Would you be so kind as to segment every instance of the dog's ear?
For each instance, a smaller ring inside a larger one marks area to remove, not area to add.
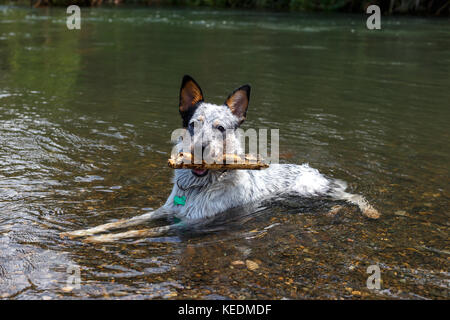
[[[183,119],[183,127],[187,127],[188,123],[194,112],[199,102],[203,101],[203,96],[202,91],[200,87],[193,78],[188,75],[185,75],[182,80],[179,99],[179,110],[181,115]]]
[[[248,107],[250,96],[251,87],[247,84],[238,88],[232,92],[226,100],[225,103],[230,109],[235,116],[239,118],[239,126],[246,119],[246,115]]]

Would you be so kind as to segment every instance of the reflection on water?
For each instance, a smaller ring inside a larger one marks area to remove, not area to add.
[[[382,32],[367,31],[360,16],[309,15],[200,10],[114,9],[82,9],[82,31],[67,31],[63,9],[39,10],[0,7],[0,297],[10,298],[234,298],[448,298],[449,281],[448,164],[450,72],[448,20],[385,19]],[[348,180],[352,192],[362,193],[385,215],[378,221],[365,220],[354,207],[347,206],[335,215],[328,213],[335,202],[288,199],[234,210],[201,231],[186,230],[164,238],[128,240],[100,246],[86,245],[79,241],[59,239],[58,233],[137,215],[163,204],[170,191],[171,170],[165,166],[170,150],[170,132],[180,125],[176,103],[180,79],[185,72],[193,75],[201,84],[209,101],[221,103],[233,88],[248,82],[252,84],[252,98],[246,127],[280,128],[281,162],[308,162],[330,176]],[[366,289],[366,268],[374,263],[381,267],[382,289],[377,292]],[[68,266],[79,266],[81,274],[81,289],[67,289]]]

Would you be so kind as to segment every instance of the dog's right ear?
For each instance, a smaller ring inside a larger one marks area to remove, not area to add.
[[[202,91],[200,87],[193,78],[188,75],[185,75],[182,80],[180,92],[179,103],[179,110],[183,120],[183,127],[187,127],[190,119],[195,111],[196,107],[197,107],[198,103],[203,101],[203,96]]]

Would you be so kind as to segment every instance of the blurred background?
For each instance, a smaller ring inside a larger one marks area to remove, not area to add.
[[[77,0],[73,1],[65,0],[24,0],[8,1],[2,0],[0,3],[16,3],[23,4],[28,3],[33,6],[37,7],[42,6],[66,6],[70,4],[76,4],[82,6],[121,5],[127,5],[131,4],[138,5],[161,6],[167,6],[171,5],[176,6],[198,7],[231,8],[238,8],[295,11],[316,11],[339,12],[364,12],[368,5],[379,5],[383,14],[412,14],[444,16],[449,14],[450,8],[448,0],[375,0],[371,1],[367,0]]]

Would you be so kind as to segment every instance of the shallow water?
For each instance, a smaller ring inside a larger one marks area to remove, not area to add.
[[[290,298],[449,298],[449,165],[450,36],[449,19],[398,18],[382,19],[382,31],[365,30],[365,16],[315,15],[234,11],[147,9],[82,9],[82,31],[67,31],[64,9],[0,8],[0,297],[22,299],[91,298]],[[171,190],[170,179],[173,172],[165,165],[171,148],[169,133],[180,125],[177,107],[179,84],[184,73],[192,74],[202,86],[207,100],[220,104],[234,87],[251,82],[252,94],[246,127],[280,128],[281,162],[308,163],[330,176],[346,180],[352,192],[364,194],[384,215],[377,222],[363,218],[355,207],[347,206],[334,216],[327,213],[335,203],[297,199],[260,204],[259,208],[238,209],[204,233],[183,232],[169,237],[121,241],[105,245],[88,245],[76,240],[59,239],[59,233],[130,217],[161,206]],[[368,290],[366,268],[375,263],[381,267],[381,290]],[[70,290],[66,282],[74,268],[80,268],[81,288]]]

